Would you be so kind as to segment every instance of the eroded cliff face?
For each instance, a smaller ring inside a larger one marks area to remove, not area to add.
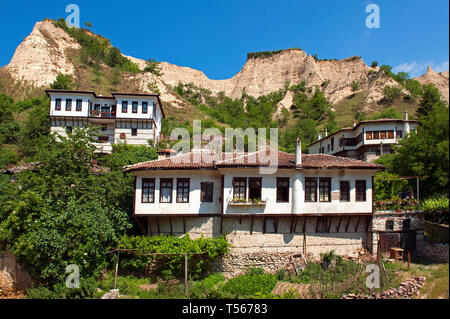
[[[426,73],[423,75],[414,79],[418,80],[421,84],[427,84],[432,83],[436,85],[440,92],[447,102],[449,101],[449,71],[446,71],[439,73],[436,72],[429,66]]]
[[[134,75],[126,74],[123,80],[132,82],[133,86],[144,92],[150,92],[149,84],[156,85],[160,91],[162,100],[169,103],[175,107],[181,107],[187,103],[173,92],[170,87],[182,83],[192,83],[197,86],[210,90],[214,93],[223,92],[228,96],[235,98],[240,98],[243,91],[255,97],[259,97],[284,88],[288,80],[291,85],[305,82],[307,88],[317,87],[322,89],[330,102],[335,103],[355,93],[352,87],[354,82],[358,83],[358,90],[363,90],[367,92],[366,102],[369,103],[380,100],[383,96],[383,88],[387,85],[396,85],[396,82],[386,75],[378,73],[378,68],[369,68],[360,57],[353,57],[341,60],[323,61],[317,61],[310,55],[300,49],[292,49],[264,58],[252,58],[247,61],[240,72],[230,79],[222,80],[211,80],[203,72],[187,67],[178,66],[165,62],[160,62],[163,74],[160,78],[147,72]],[[55,80],[58,73],[74,75],[75,68],[68,56],[80,48],[79,44],[63,30],[54,26],[51,21],[46,20],[37,23],[28,37],[18,46],[10,63],[2,69],[10,74],[13,79],[24,81],[38,87],[47,87]],[[422,83],[435,83],[448,102],[449,97],[448,90],[449,86],[448,71],[439,74],[429,69],[427,73],[417,79]],[[143,70],[146,65],[146,61],[132,57],[128,57]],[[292,95],[288,95],[281,104],[286,105],[292,104]]]
[[[70,50],[80,50],[80,45],[63,30],[54,26],[50,20],[45,20],[40,22],[36,23],[32,31],[17,48],[9,64],[3,68],[15,79],[28,82],[30,84],[37,87],[43,86],[47,86],[55,80],[58,73],[74,75],[74,65],[70,62],[68,58]]]

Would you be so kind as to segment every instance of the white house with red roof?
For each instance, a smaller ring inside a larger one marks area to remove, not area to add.
[[[302,154],[299,140],[294,155],[271,149],[250,153],[225,153],[217,154],[210,151],[196,151],[167,158],[126,166],[123,170],[135,176],[134,216],[145,234],[167,234],[182,235],[188,232],[192,236],[215,236],[226,233],[234,248],[247,251],[264,250],[311,253],[315,255],[333,249],[342,254],[350,254],[363,247],[372,250],[372,238],[370,228],[373,212],[373,175],[384,168],[374,163],[324,154]],[[268,174],[264,169],[272,165],[276,169]],[[270,153],[273,161],[268,161]],[[307,241],[311,250],[307,250]]]
[[[50,108],[49,112],[51,123],[51,133],[58,134],[64,136],[75,127],[83,127],[90,125],[100,127],[100,135],[94,144],[99,153],[111,153],[113,144],[124,143],[135,145],[149,145],[148,141],[159,141],[161,130],[161,122],[164,117],[164,113],[159,96],[154,94],[118,93],[112,93],[112,96],[102,96],[90,91],[50,90],[45,90],[50,99]]]

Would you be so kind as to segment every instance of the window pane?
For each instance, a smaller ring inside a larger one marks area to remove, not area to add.
[[[317,189],[316,191],[317,185],[317,178],[305,178],[305,201],[310,202],[316,202],[317,200]]]
[[[319,200],[322,202],[327,202],[331,201],[330,194],[331,196],[331,179],[329,178],[320,178],[319,181]]]
[[[360,180],[356,181],[356,201],[366,201],[366,181],[364,180]]]
[[[289,202],[289,178],[277,178],[277,202]]]
[[[260,200],[261,198],[261,179],[259,178],[250,178],[249,181],[249,199],[255,199]]]
[[[161,180],[160,193],[160,202],[164,203],[168,203],[172,202],[172,180]]]
[[[211,182],[202,182],[201,185],[201,202],[213,202],[213,183]]]
[[[340,184],[340,201],[350,201],[350,183],[347,181],[341,181]]]

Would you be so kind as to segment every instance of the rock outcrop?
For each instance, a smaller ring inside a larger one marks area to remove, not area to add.
[[[449,99],[449,71],[446,71],[439,73],[436,72],[429,66],[426,73],[420,77],[414,78],[422,84],[427,84],[431,83],[435,84],[438,89],[443,97],[448,103]]]

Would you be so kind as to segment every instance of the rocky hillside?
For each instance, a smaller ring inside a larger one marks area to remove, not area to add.
[[[299,49],[288,49],[266,57],[250,57],[240,72],[230,79],[222,80],[211,80],[202,72],[191,68],[178,66],[164,62],[160,63],[163,75],[157,76],[149,72],[133,74],[122,74],[119,85],[107,87],[111,89],[121,89],[149,91],[156,86],[159,90],[163,101],[171,107],[182,108],[187,103],[170,89],[180,83],[191,83],[214,93],[223,92],[229,97],[240,98],[244,89],[247,94],[256,97],[268,94],[284,87],[286,83],[297,84],[305,81],[306,88],[320,87],[330,102],[337,103],[360,91],[364,92],[364,103],[378,102],[383,96],[383,90],[386,85],[396,85],[394,80],[376,68],[369,67],[360,57],[353,57],[341,60],[331,60],[321,61]],[[9,77],[13,80],[37,87],[46,87],[55,80],[58,73],[69,74],[75,77],[78,83],[78,88],[94,90],[91,82],[80,80],[84,66],[77,65],[73,57],[80,48],[79,44],[63,30],[57,27],[49,19],[37,23],[31,33],[18,47],[10,63],[0,70],[0,75]],[[448,72],[439,74],[429,69],[426,74],[417,79],[422,83],[435,83],[448,102],[449,83]],[[142,71],[146,65],[146,61],[129,57]],[[288,107],[292,102],[292,93],[283,98],[282,107]]]

